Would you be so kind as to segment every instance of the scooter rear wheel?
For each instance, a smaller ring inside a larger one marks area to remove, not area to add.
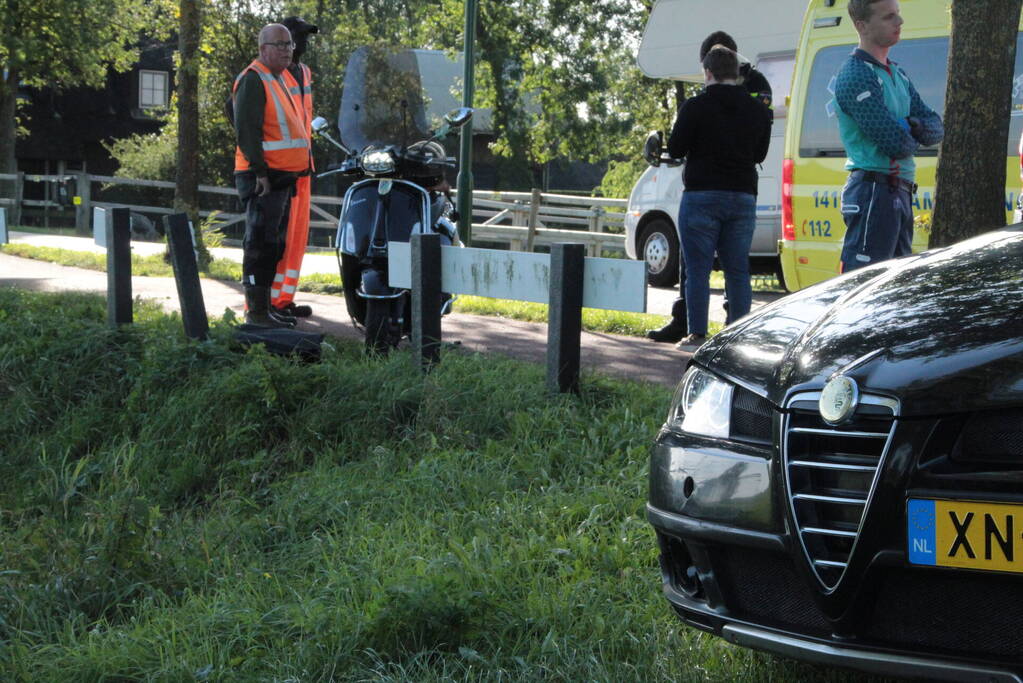
[[[378,354],[387,354],[391,345],[389,305],[387,301],[367,299],[365,323],[365,332],[366,348],[368,352]]]

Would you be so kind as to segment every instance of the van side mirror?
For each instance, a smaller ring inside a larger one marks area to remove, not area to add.
[[[661,131],[651,131],[648,135],[644,144],[643,153],[643,157],[649,165],[656,167],[660,167],[663,147],[663,135]]]

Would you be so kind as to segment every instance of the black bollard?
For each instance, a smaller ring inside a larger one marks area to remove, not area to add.
[[[180,303],[183,323],[186,335],[191,339],[206,340],[208,331],[208,322],[200,283],[193,236],[187,215],[180,213],[163,217]]]
[[[550,258],[550,280],[547,367],[547,390],[552,393],[578,392],[580,368],[584,261],[585,257],[585,244],[560,243],[552,246]]]
[[[435,234],[416,234],[411,237],[412,343],[414,352],[420,360],[423,369],[427,370],[439,360],[439,351],[442,339],[441,326],[441,245],[440,236]]]
[[[132,298],[130,229],[130,211],[126,208],[114,208],[105,212],[105,237],[107,252],[107,279],[108,283],[107,302],[108,322],[111,327],[133,323]]]

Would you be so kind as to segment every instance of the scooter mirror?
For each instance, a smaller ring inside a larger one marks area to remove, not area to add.
[[[648,164],[655,167],[659,167],[661,162],[662,142],[662,131],[652,131],[648,136],[644,144],[643,157]]]
[[[444,116],[444,120],[451,126],[457,128],[463,126],[472,118],[474,110],[468,107],[462,107],[453,110]]]
[[[322,133],[329,125],[328,121],[324,118],[318,116],[313,119],[311,123],[311,127],[314,132],[318,133]]]

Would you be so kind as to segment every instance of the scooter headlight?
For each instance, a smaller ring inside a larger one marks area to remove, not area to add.
[[[383,173],[392,172],[395,167],[395,161],[390,151],[386,149],[380,150],[371,150],[364,154],[362,158],[362,165],[365,171],[372,173]]]
[[[722,438],[728,438],[730,429],[730,420],[733,386],[700,367],[694,365],[687,371],[674,396],[668,418],[668,426],[673,429],[699,435]]]

